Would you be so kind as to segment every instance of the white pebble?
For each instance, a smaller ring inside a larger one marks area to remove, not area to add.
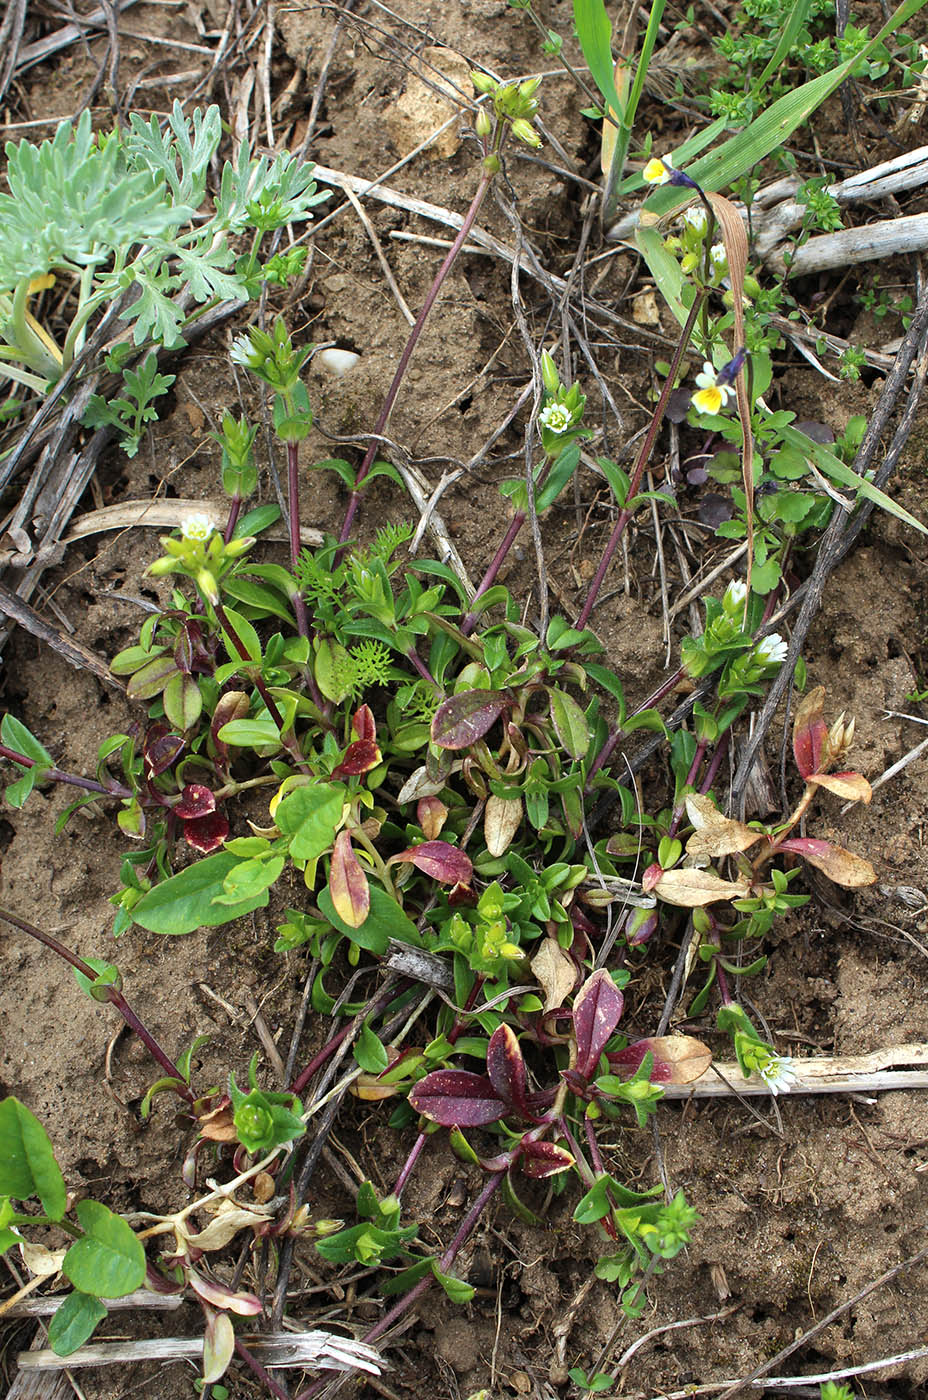
[[[331,347],[320,351],[316,357],[321,367],[329,373],[340,378],[353,369],[360,359],[360,355],[353,351]]]

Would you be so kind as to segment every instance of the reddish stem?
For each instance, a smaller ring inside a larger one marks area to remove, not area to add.
[[[137,1035],[166,1074],[179,1082],[178,1092],[192,1106],[195,1100],[179,1069],[139,1019],[120,990],[112,984],[99,989],[105,993],[105,999],[115,1007],[131,1030]],[[93,983],[98,975],[95,969],[57,939],[37,927],[7,911],[0,909],[0,918],[25,933],[56,954]]]
[[[397,397],[411,357],[426,321],[443,284],[469,235],[485,196],[494,178],[495,170],[485,168],[470,206],[464,218],[461,228],[438,271],[405,346],[373,432],[370,443],[358,472],[339,540],[342,546],[349,537],[360,500],[360,487],[372,465],[381,441],[381,437]],[[340,553],[335,562],[339,563]]]
[[[478,614],[473,610],[473,605],[494,583],[499,571],[527,517],[527,513],[519,510],[514,516],[501,543],[475,593],[470,610],[462,622],[461,631],[468,636],[476,624]]]
[[[96,781],[85,778],[52,767],[45,770],[45,779],[59,783],[74,786],[92,792],[113,797],[129,797],[133,795],[129,789],[115,782],[109,787]],[[0,758],[5,758],[23,767],[30,768],[39,765],[39,761],[0,744]]]
[[[625,499],[631,503],[637,495],[644,470],[649,459],[673,389],[680,363],[689,341],[705,292],[699,288],[675,350],[673,359],[650,424],[638,454]],[[634,509],[632,505],[621,510],[609,541],[591,585],[586,601],[575,625],[579,631],[585,628],[612,558]]]

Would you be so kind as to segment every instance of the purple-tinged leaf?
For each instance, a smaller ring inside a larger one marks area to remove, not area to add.
[[[357,778],[363,773],[368,773],[383,761],[383,756],[373,739],[355,739],[342,754],[342,761],[332,771],[332,778]]]
[[[782,842],[779,849],[793,852],[821,871],[833,882],[844,888],[856,888],[875,883],[877,877],[873,867],[868,860],[833,843],[815,838],[791,838]]]
[[[218,850],[229,836],[230,828],[227,818],[219,812],[214,812],[207,815],[184,822],[183,835],[188,845],[202,854],[209,855]]]
[[[169,680],[179,672],[173,654],[165,654],[156,657],[139,670],[134,673],[127,686],[126,692],[129,699],[142,700],[149,700],[160,694]]]
[[[376,724],[373,713],[367,704],[363,704],[356,711],[352,718],[352,731],[358,740],[376,741]]]
[[[793,737],[793,747],[795,762],[800,775],[805,778],[820,772],[827,750],[828,729],[823,719],[824,687],[818,686],[811,691],[800,702],[794,722]]]
[[[409,848],[390,858],[388,865],[400,862],[409,862],[422,872],[443,883],[450,884],[469,884],[473,871],[472,862],[465,852],[442,840],[425,842]]]
[[[575,998],[573,1010],[574,1033],[577,1045],[576,1073],[588,1081],[594,1075],[602,1053],[621,1018],[624,1006],[624,998],[605,969],[600,969],[589,978]]]
[[[527,1073],[520,1046],[513,1030],[507,1024],[501,1024],[490,1037],[487,1050],[487,1073],[494,1090],[499,1098],[509,1106],[517,1110],[522,1117],[528,1116],[526,1097],[527,1091]]]
[[[664,872],[662,868],[657,862],[653,862],[645,871],[642,877],[642,889],[644,893],[651,893],[663,877]]]
[[[495,722],[514,703],[508,694],[487,689],[460,692],[440,705],[433,718],[431,726],[431,737],[434,743],[443,749],[457,750],[466,748],[485,735]]]
[[[205,1278],[194,1270],[190,1269],[188,1275],[190,1285],[200,1298],[214,1307],[231,1311],[243,1316],[254,1316],[262,1311],[262,1303],[253,1293],[236,1293],[225,1287]]]
[[[524,1174],[532,1178],[541,1179],[556,1175],[570,1169],[575,1163],[575,1159],[570,1152],[554,1143],[543,1141],[523,1143],[520,1160],[520,1165]]]
[[[146,732],[143,749],[143,756],[147,777],[152,778],[158,776],[172,766],[186,746],[184,740],[178,735],[169,731],[166,725],[155,722]]]
[[[480,1127],[497,1121],[506,1115],[507,1107],[497,1096],[489,1077],[468,1071],[451,1069],[443,1069],[430,1073],[414,1087],[409,1096],[409,1102],[414,1111],[445,1127]]]
[[[431,795],[420,798],[417,803],[417,821],[428,842],[438,838],[447,818],[449,809],[437,796]]]
[[[229,758],[229,746],[217,737],[225,724],[233,720],[247,718],[250,708],[249,696],[243,691],[228,691],[219,698],[210,723],[210,737],[216,756],[221,763],[227,763]]]
[[[330,865],[329,891],[336,913],[351,928],[359,928],[367,919],[370,909],[370,891],[367,878],[352,847],[349,832],[341,831],[335,841]]]
[[[624,1081],[632,1079],[647,1054],[653,1054],[653,1064],[649,1077],[650,1082],[658,1084],[685,1084],[693,1082],[708,1070],[712,1058],[710,1049],[696,1038],[682,1034],[638,1040],[620,1051],[608,1054],[611,1071]]]
[[[183,788],[180,799],[173,809],[176,816],[185,822],[205,816],[216,810],[216,799],[211,789],[204,785],[196,784],[188,784]]]
[[[640,946],[649,941],[658,927],[658,915],[656,910],[648,911],[645,917],[632,928],[630,919],[627,935],[628,946]],[[646,911],[635,911],[644,913]]]

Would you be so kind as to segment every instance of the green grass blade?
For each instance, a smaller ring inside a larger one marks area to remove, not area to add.
[[[812,441],[797,429],[786,427],[780,430],[781,438],[787,445],[795,448],[804,456],[811,459],[822,473],[830,479],[857,492],[861,496],[877,505],[882,509],[923,534],[928,535],[928,528],[878,488],[866,480],[839,459],[823,445]]]
[[[758,164],[786,140],[846,79],[854,68],[888,37],[925,6],[928,0],[904,0],[881,29],[860,52],[828,73],[823,74],[782,96],[741,131],[713,151],[687,167],[687,173],[706,190],[717,191],[727,186]],[[691,199],[691,194],[666,185],[648,199],[644,208],[651,217],[661,218]]]
[[[624,117],[624,107],[616,91],[614,81],[614,65],[612,53],[612,27],[603,0],[572,0],[577,34],[584,57],[593,78],[607,106],[622,123]]]
[[[617,187],[623,177],[635,116],[658,35],[660,22],[664,12],[666,0],[653,0],[652,5],[632,88],[627,101],[622,121],[613,150],[609,171],[603,189],[603,218],[606,223],[614,217],[618,196]]]
[[[677,258],[665,248],[663,238],[655,228],[638,228],[634,236],[634,242],[648,266],[664,299],[681,326],[685,324],[688,314],[681,301],[681,295],[684,279]]]
[[[789,53],[807,17],[812,0],[797,0],[782,30],[774,51],[757,80],[758,87],[762,86],[777,69]]]

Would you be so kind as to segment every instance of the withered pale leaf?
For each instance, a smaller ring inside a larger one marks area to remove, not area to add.
[[[715,902],[743,897],[749,889],[749,883],[745,880],[734,882],[725,880],[709,871],[686,868],[677,868],[663,873],[653,892],[664,901],[678,906],[691,908],[707,905]]]
[[[649,1043],[649,1048],[662,1063],[671,1067],[671,1073],[666,1079],[662,1077],[660,1082],[680,1084],[687,1084],[697,1079],[708,1069],[712,1059],[712,1050],[696,1038],[685,1035],[672,1035],[652,1039]]]
[[[222,1202],[213,1220],[198,1233],[188,1235],[188,1239],[195,1248],[205,1251],[211,1251],[224,1248],[238,1232],[246,1228],[257,1229],[266,1224],[269,1217],[268,1212],[253,1208],[243,1208],[227,1200]]]
[[[877,876],[870,862],[862,857],[830,842],[814,838],[792,838],[782,843],[781,848],[799,855],[810,864],[822,871],[834,883],[845,888],[856,888],[876,883]]]
[[[530,962],[532,972],[545,995],[544,1013],[547,1013],[563,1005],[574,989],[577,979],[576,965],[555,938],[546,937]]]
[[[815,774],[809,778],[809,782],[823,787],[840,798],[851,801],[859,801],[868,805],[872,797],[872,788],[868,781],[861,774],[854,772],[829,774]]]
[[[708,796],[694,793],[686,796],[685,803],[689,819],[695,829],[686,846],[687,854],[697,859],[712,859],[745,851],[763,838],[763,833],[751,829],[743,823],[722,815]]]
[[[508,848],[522,821],[522,798],[508,799],[501,798],[493,794],[488,798],[484,815],[484,834],[489,854],[495,858],[503,855]]]
[[[60,1272],[62,1263],[67,1252],[67,1248],[52,1250],[41,1244],[23,1240],[19,1246],[23,1261],[26,1267],[33,1276],[42,1277],[50,1277]]]

